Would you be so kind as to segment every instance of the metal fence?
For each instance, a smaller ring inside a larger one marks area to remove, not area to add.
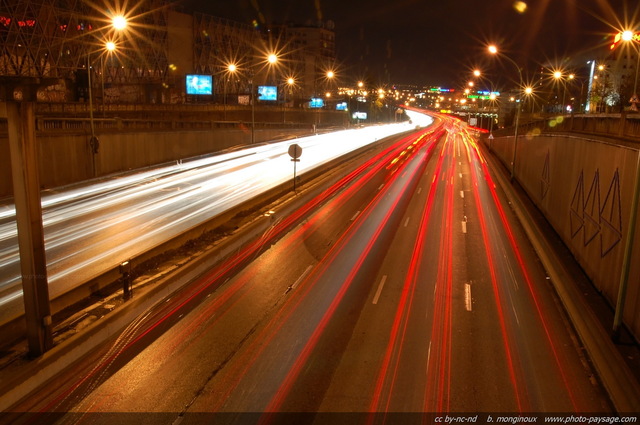
[[[573,133],[586,134],[606,137],[631,142],[640,142],[640,114],[631,114],[624,113],[620,114],[601,114],[567,115],[556,115],[545,117],[541,117],[519,125],[518,132],[521,135],[530,134],[553,133]],[[495,136],[505,136],[514,134],[514,128],[510,127],[494,131]]]

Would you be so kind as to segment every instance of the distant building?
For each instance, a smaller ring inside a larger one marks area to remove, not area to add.
[[[593,62],[589,82],[589,112],[618,112],[630,106],[630,101],[634,94],[634,89],[638,92],[638,67],[640,63],[638,52],[638,42],[635,38],[630,42],[636,45],[630,45],[625,42],[618,43],[610,49],[605,59]]]
[[[179,10],[166,0],[150,0],[136,5],[135,16],[127,16],[129,25],[124,30],[116,31],[104,10],[93,9],[89,3],[72,0],[0,0],[0,79],[57,79],[53,86],[41,88],[38,92],[38,101],[61,102],[86,100],[90,80],[94,98],[99,102],[145,102],[172,103],[197,100],[234,103],[246,101],[252,86],[269,85],[278,87],[279,99],[283,101],[286,77],[291,74],[297,81],[291,89],[300,98],[311,96],[323,82],[319,74],[335,63],[335,35],[332,24],[295,26],[289,25],[264,32],[252,26],[200,13],[189,13]],[[202,74],[213,76],[212,95],[190,98],[185,94],[187,74]],[[274,48],[279,57],[275,65],[267,65],[265,57]],[[10,98],[13,93],[0,93],[0,97]],[[106,41],[112,41],[112,51],[107,50]],[[278,32],[279,40],[273,40],[274,32]],[[235,70],[230,71],[229,64],[235,65]]]
[[[286,88],[297,98],[310,98],[314,96],[323,96],[325,92],[334,90],[338,87],[339,71],[336,67],[336,53],[334,25],[332,21],[314,24],[308,23],[304,25],[287,24],[272,26],[269,30],[271,38],[276,40],[285,52],[283,56],[283,61],[288,73],[296,82],[294,86]]]

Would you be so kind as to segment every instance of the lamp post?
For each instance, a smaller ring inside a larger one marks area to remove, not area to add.
[[[254,84],[255,72],[252,68],[250,84],[251,94],[250,98],[251,100],[251,114],[252,118],[251,135],[251,144],[255,144],[255,100],[256,102],[255,95]],[[278,60],[278,56],[274,53],[270,53],[266,58],[267,66],[271,66],[277,64]]]
[[[364,86],[364,84],[362,81],[358,81],[357,86],[358,88],[356,92],[356,110],[357,108],[356,115],[356,119],[357,125],[359,125],[360,117],[359,110],[360,105],[360,101],[359,100],[361,91]]]
[[[99,150],[99,140],[96,135],[95,130],[92,81],[91,74],[91,51],[88,50],[86,59],[89,106],[90,129],[91,135],[89,140],[89,144],[92,154],[92,173],[95,178],[97,175],[96,160],[96,156]],[[102,93],[103,110],[104,112],[104,75],[103,56],[105,53],[109,54],[115,52],[117,47],[115,41],[109,40],[104,43],[100,57],[101,65]],[[125,30],[128,24],[127,19],[121,15],[117,15],[112,18],[110,26],[118,32]]]
[[[563,94],[560,113],[564,114],[566,111],[566,107],[565,103],[566,101],[567,83],[564,79],[563,71],[557,70],[552,73],[554,79],[562,85],[563,90]],[[566,80],[573,80],[576,76],[573,74],[569,74],[566,76]]]
[[[289,76],[286,80],[286,87],[284,95],[283,116],[283,124],[286,122],[285,117],[286,108],[287,104],[287,89],[291,95],[292,93],[292,89],[296,82],[294,78]]]
[[[236,72],[237,68],[236,64],[234,63],[229,63],[226,68],[223,85],[223,115],[225,122],[226,120],[226,106],[227,86],[227,82],[228,80],[230,75],[232,75]]]
[[[325,82],[327,87],[327,91],[325,93],[325,99],[327,100],[327,104],[328,104],[328,100],[331,96],[330,90],[331,88],[331,83],[332,81],[335,77],[335,72],[332,70],[328,70],[325,75]],[[322,108],[318,108],[317,120],[317,124],[316,129],[320,126],[321,122],[321,114],[320,109]]]
[[[518,131],[519,120],[521,107],[521,102],[516,98],[516,115],[515,119],[514,142],[514,147],[511,168],[510,178],[513,182],[515,171],[515,167],[517,151]],[[518,72],[519,78],[519,91],[521,90],[524,84],[523,81],[521,69],[515,61],[506,55],[502,54],[501,56],[511,62],[516,68]],[[491,54],[496,55],[498,54],[498,48],[494,45],[488,46],[488,50]]]
[[[495,93],[490,93],[489,97],[491,106],[490,114],[489,143],[489,150],[491,150],[491,141],[493,138],[492,132],[494,119],[493,115],[493,111],[495,100],[496,102],[497,97]]]
[[[640,202],[640,151],[637,156],[636,171],[636,176],[634,185],[630,218],[626,238],[625,248],[615,311],[612,333],[613,340],[618,342],[620,334],[620,328],[622,324],[631,263],[632,254],[634,246],[635,224],[637,220],[638,212],[638,206]],[[637,97],[638,69],[640,66],[640,50],[636,48],[636,53],[638,57],[637,62],[634,89],[632,100],[632,108],[637,111],[636,103]],[[634,34],[630,31],[625,31],[622,35],[623,41],[633,41],[640,42],[640,33]]]

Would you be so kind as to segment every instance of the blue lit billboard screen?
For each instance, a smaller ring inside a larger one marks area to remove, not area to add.
[[[312,108],[322,108],[324,105],[324,100],[321,98],[312,98],[309,104],[309,107]]]
[[[186,77],[186,91],[188,95],[212,95],[213,79],[211,75],[188,74]]]
[[[259,86],[258,89],[258,100],[261,101],[276,101],[277,99],[277,87],[275,86]]]
[[[336,110],[341,111],[346,111],[347,109],[347,102],[336,103]]]

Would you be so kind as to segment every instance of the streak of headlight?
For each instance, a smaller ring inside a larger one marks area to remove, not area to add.
[[[158,227],[114,248],[105,248],[108,237],[100,241],[100,252],[91,259],[76,262],[69,257],[49,258],[49,267],[53,265],[64,270],[50,274],[51,294],[64,292],[80,282],[74,282],[73,275],[84,267],[100,273],[95,264],[117,262],[119,249],[128,248],[127,256],[132,257],[149,248],[163,231],[167,239],[197,224],[197,220],[205,220],[291,178],[291,166],[287,153],[291,141],[283,141],[176,165],[104,182],[60,194],[47,195],[43,198],[46,242],[47,249],[66,243],[82,244],[82,239],[126,223],[121,214],[149,224],[157,223]],[[303,147],[303,156],[299,166],[300,173],[322,165],[348,152],[390,135],[409,130],[415,126],[404,123],[355,129],[297,139],[296,143]],[[1,255],[3,268],[18,262],[17,245],[10,249],[3,249]],[[155,206],[146,199],[139,206],[122,209],[123,201],[133,201],[138,195],[149,196],[159,194]],[[10,222],[0,226],[0,239],[8,241],[16,237],[15,225]],[[51,225],[65,223],[71,217],[80,223],[66,226],[59,234],[49,234],[47,230]],[[172,210],[167,216],[175,221],[162,224],[152,214],[162,207]],[[19,276],[4,276],[2,285],[5,289],[8,283],[15,285],[20,281]],[[4,218],[10,218],[12,208],[2,212]],[[98,214],[108,208],[116,210],[104,215]],[[62,279],[65,287],[55,288]],[[178,212],[184,212],[183,217],[177,217]],[[188,191],[194,198],[184,196]],[[252,174],[247,167],[255,167]],[[423,123],[434,121],[430,118]],[[65,262],[72,264],[64,267]]]

